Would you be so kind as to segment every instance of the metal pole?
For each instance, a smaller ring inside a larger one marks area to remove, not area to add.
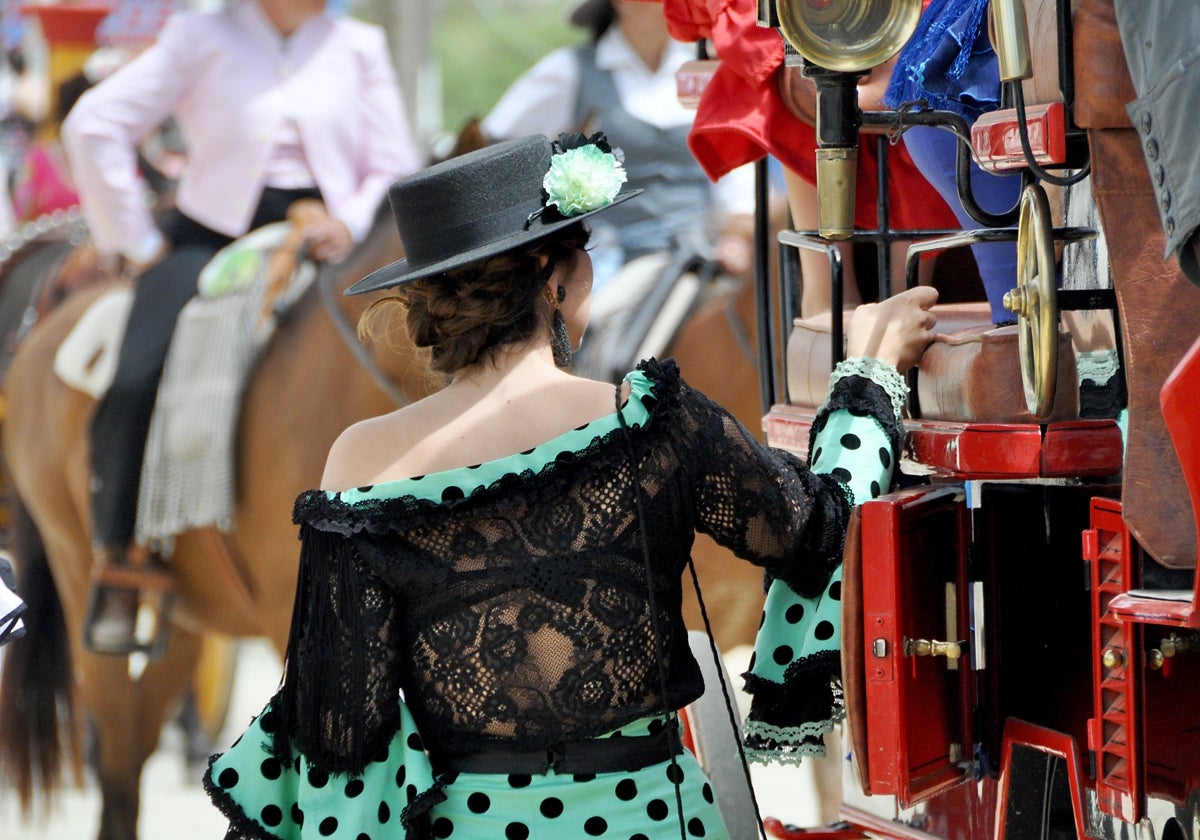
[[[389,46],[396,69],[407,115],[420,143],[426,141],[441,129],[441,101],[440,78],[431,48],[432,34],[445,0],[364,0],[364,16],[382,26],[388,34]]]

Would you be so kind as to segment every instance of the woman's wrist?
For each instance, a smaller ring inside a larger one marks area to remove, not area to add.
[[[875,383],[887,394],[894,412],[897,424],[902,422],[904,409],[909,392],[908,384],[894,365],[871,356],[855,356],[838,363],[830,376],[829,389],[831,394],[839,381],[851,376],[863,377]]]

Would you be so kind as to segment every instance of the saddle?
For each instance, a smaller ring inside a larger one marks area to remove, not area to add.
[[[1163,566],[1173,569],[1194,568],[1197,555],[1196,527],[1181,465],[1166,426],[1159,401],[1160,389],[1200,331],[1200,290],[1186,280],[1174,257],[1164,261],[1165,241],[1157,208],[1157,200],[1142,153],[1141,141],[1124,108],[1136,95],[1128,72],[1111,0],[1083,0],[1075,15],[1076,122],[1086,130],[1091,154],[1093,191],[1102,226],[1110,240],[1123,243],[1109,254],[1124,343],[1129,419],[1122,492],[1124,519],[1141,546]]]
[[[236,426],[244,384],[276,324],[316,276],[315,267],[304,258],[302,231],[306,210],[299,202],[290,217],[298,223],[280,223],[261,228],[220,250],[198,278],[198,294],[180,313],[165,364],[149,429],[140,484],[135,542],[166,558],[173,552],[173,536],[191,528],[211,526],[226,532],[232,524]],[[56,374],[69,385],[99,398],[111,382],[132,297],[131,288],[122,284],[98,298],[59,347],[54,364]]]

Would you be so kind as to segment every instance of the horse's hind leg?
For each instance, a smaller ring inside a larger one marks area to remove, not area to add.
[[[81,689],[98,739],[98,763],[96,768],[102,799],[99,840],[133,840],[137,835],[140,777],[146,761],[155,749],[168,712],[188,684],[199,657],[200,643],[195,635],[173,627],[171,642],[163,657],[149,665],[138,680],[130,679],[126,658],[80,654]]]

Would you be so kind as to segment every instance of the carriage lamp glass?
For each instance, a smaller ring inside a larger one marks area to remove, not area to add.
[[[777,0],[777,15],[780,29],[787,41],[807,60],[825,69],[849,72],[863,72],[882,63],[899,51],[915,30],[922,8],[922,0]]]
[[[551,158],[550,168],[544,177],[542,184],[547,196],[546,206],[554,206],[564,218],[579,215],[607,206],[613,201],[627,177],[619,152],[609,149],[603,138],[594,136],[581,145],[555,152]]]

